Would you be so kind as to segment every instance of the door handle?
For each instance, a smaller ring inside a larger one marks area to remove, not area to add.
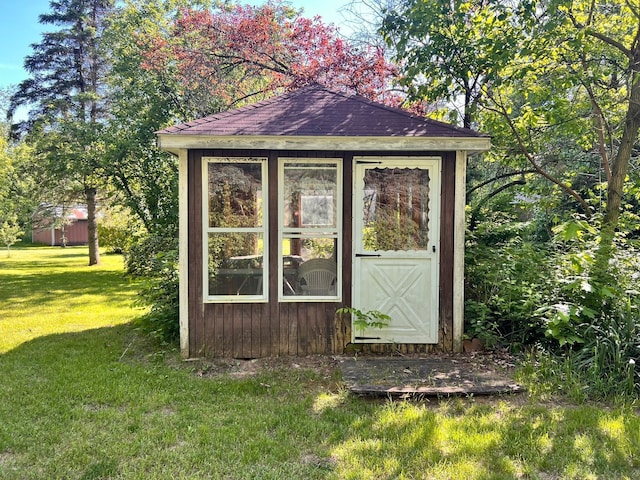
[[[356,253],[355,256],[356,258],[377,257],[381,257],[381,255],[379,254],[366,254]]]

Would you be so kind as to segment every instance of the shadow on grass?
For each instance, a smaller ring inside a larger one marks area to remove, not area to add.
[[[241,379],[225,376],[200,377],[188,366],[159,361],[131,324],[36,338],[0,356],[0,478],[34,478],[39,474],[53,478],[285,478],[294,479],[349,478],[463,478],[467,479],[638,478],[640,463],[640,419],[634,412],[587,405],[538,405],[507,397],[491,400],[456,399],[425,402],[372,401],[324,390],[318,377],[285,367]],[[314,400],[330,393],[342,399],[314,412]]]
[[[123,433],[119,426],[109,427],[110,422],[124,419],[128,413],[136,418],[145,401],[161,388],[162,374],[153,374],[155,366],[144,358],[147,350],[137,351],[138,356],[135,360],[126,354],[136,352],[131,342],[142,342],[132,323],[118,326],[100,328],[74,333],[55,334],[39,337],[22,344],[0,356],[0,430],[0,479],[41,478],[110,478],[117,473],[121,451],[118,445]],[[104,418],[99,418],[100,412],[109,414]]]
[[[528,478],[532,479],[567,478],[640,478],[640,420],[631,410],[615,411],[594,406],[566,406],[510,405],[506,398],[500,412],[491,404],[479,406],[468,400],[447,401],[426,407],[421,404],[388,404],[375,409],[367,422],[358,421],[353,424],[349,437],[332,450],[340,466],[340,476],[351,478],[426,478],[505,479]],[[458,403],[454,413],[448,405]]]
[[[114,299],[131,297],[130,289],[126,288],[132,283],[121,272],[92,270],[88,269],[83,271],[57,272],[30,274],[0,274],[0,284],[2,288],[0,296],[3,300],[10,300],[18,298],[42,305],[52,301],[59,302],[65,299],[72,299],[82,295],[97,295],[108,296]]]

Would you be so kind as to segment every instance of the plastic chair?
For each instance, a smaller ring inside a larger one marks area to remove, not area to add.
[[[336,264],[333,260],[321,258],[315,258],[307,261],[301,264],[298,270],[298,281],[303,295],[314,296],[331,296],[335,295],[336,291],[337,269]]]

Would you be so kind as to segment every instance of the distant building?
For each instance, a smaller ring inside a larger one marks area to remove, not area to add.
[[[88,244],[88,229],[87,210],[86,206],[78,205],[67,207],[42,204],[33,216],[32,242],[54,246],[73,245],[84,245]]]

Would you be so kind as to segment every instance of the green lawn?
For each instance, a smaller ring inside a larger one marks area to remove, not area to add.
[[[135,285],[123,278],[121,258],[103,255],[101,267],[88,267],[86,248],[16,248],[9,259],[0,252],[0,479],[544,479],[640,479],[640,419],[632,407],[573,404],[564,397],[541,398],[520,396],[485,399],[459,399],[406,402],[376,401],[354,397],[346,393],[336,372],[291,367],[291,362],[282,361],[241,378],[206,363],[180,361],[176,352],[157,352],[136,328]]]

